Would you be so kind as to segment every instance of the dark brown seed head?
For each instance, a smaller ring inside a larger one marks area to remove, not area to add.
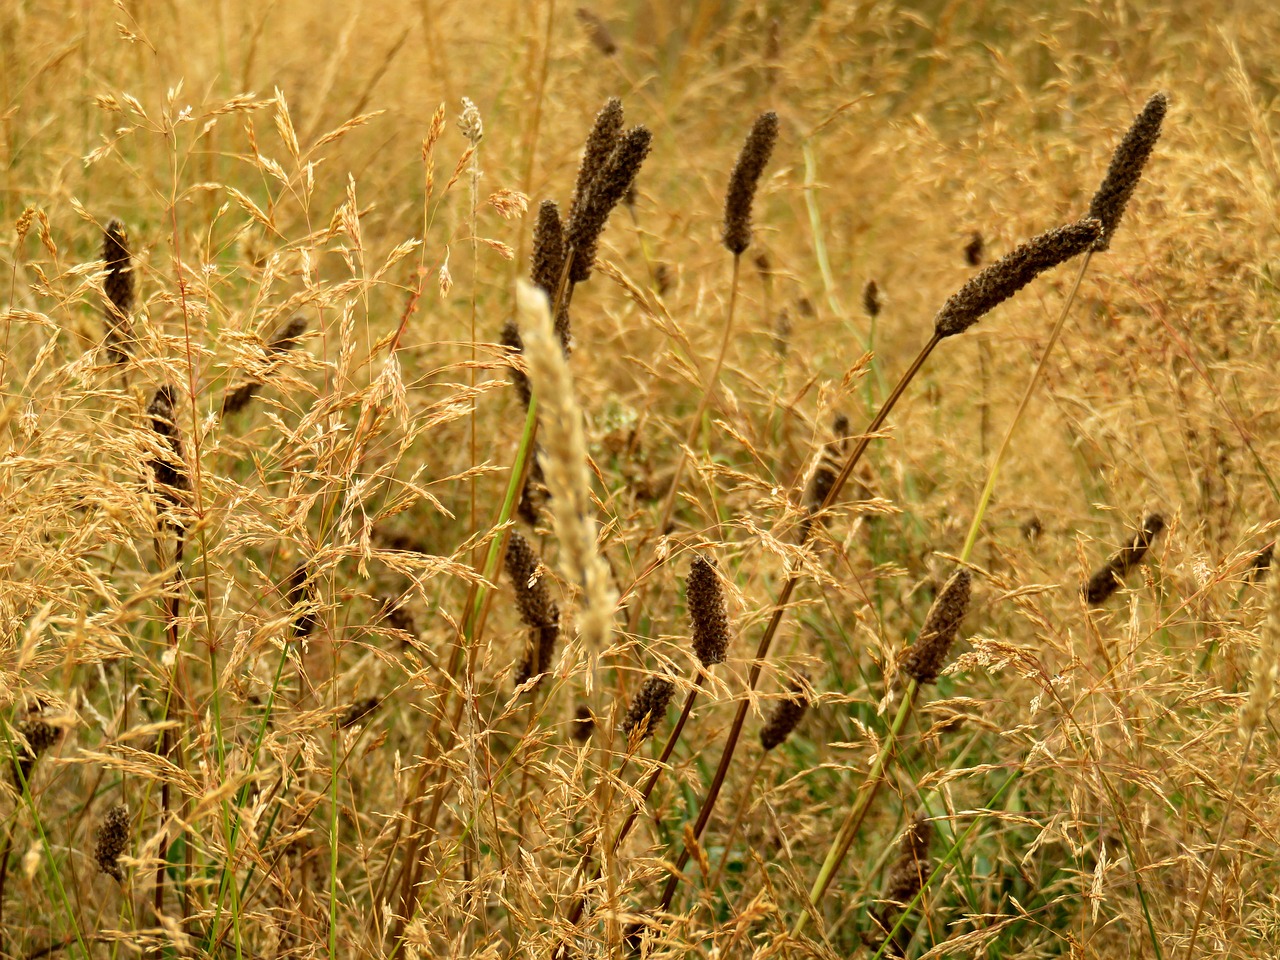
[[[533,250],[531,268],[531,281],[543,289],[550,298],[554,298],[564,262],[564,242],[563,229],[558,207],[554,201],[545,200],[540,204],[533,234]]]
[[[1160,135],[1168,104],[1168,96],[1161,91],[1152,96],[1138,115],[1114,152],[1105,177],[1091,201],[1089,216],[1102,222],[1102,231],[1093,248],[1099,252],[1107,250],[1125,209],[1142,175],[1143,170]]]
[[[379,697],[373,696],[356,702],[350,705],[339,722],[339,729],[349,728],[369,715],[380,705],[381,701]]]
[[[919,892],[930,872],[929,857],[928,853],[933,831],[931,822],[919,813],[901,840],[899,857],[889,872],[885,893],[885,899],[901,904],[907,903]]]
[[[730,638],[724,593],[714,562],[700,556],[694,558],[686,584],[686,601],[692,624],[692,644],[695,655],[704,669],[724,661]]]
[[[266,346],[267,357],[278,357],[291,351],[299,345],[308,325],[306,318],[301,315],[296,315],[273,334]],[[257,394],[263,385],[262,378],[256,377],[230,390],[225,394],[222,409],[223,416],[236,413],[245,408]]]
[[[788,698],[777,701],[760,734],[761,743],[764,750],[769,751],[775,748],[785,741],[794,730],[808,709],[809,703],[802,681],[794,681],[791,686]]]
[[[970,266],[976,267],[981,265],[983,259],[984,247],[984,239],[980,232],[974,231],[969,241],[964,248],[964,254],[966,262]]]
[[[1083,252],[1093,244],[1101,232],[1101,224],[1097,219],[1087,218],[1045,232],[1024,243],[974,276],[949,298],[935,318],[935,332],[938,337],[947,337],[962,333],[1002,302],[1011,297],[1041,273]]]
[[[529,468],[529,472],[521,494],[517,510],[519,517],[531,527],[536,527],[550,498],[542,466],[538,458],[541,454],[541,447],[535,443],[534,459]]]
[[[161,497],[174,507],[180,504],[179,492],[188,489],[188,484],[182,443],[176,420],[175,394],[172,386],[167,384],[157,389],[147,409],[153,432],[162,440],[163,452],[149,461]]]
[[[124,879],[118,860],[129,844],[131,831],[128,809],[122,804],[118,804],[108,810],[96,831],[95,859],[100,870],[119,881]]]
[[[573,250],[573,260],[569,278],[575,283],[582,283],[590,277],[600,238],[611,212],[625,194],[637,175],[650,149],[652,133],[644,126],[636,126],[619,136],[616,146],[604,162],[579,205],[574,210],[567,233],[568,245]]]
[[[969,605],[971,592],[971,574],[966,568],[955,571],[942,588],[927,615],[924,625],[912,646],[903,656],[899,666],[900,671],[921,685],[935,682],[946,661]]]
[[[311,634],[319,624],[314,591],[306,564],[304,563],[296,567],[289,577],[286,598],[294,615],[293,628],[293,640],[302,640]]]
[[[624,110],[621,102],[616,96],[608,99],[597,115],[586,140],[569,209],[567,221],[571,222],[578,214],[593,183],[601,171],[607,159],[617,145],[624,124]]]
[[[136,282],[126,227],[119,218],[112,218],[104,229],[102,256],[107,271],[104,280],[104,291],[107,298],[106,309],[106,343],[113,360],[121,363],[131,350],[130,316],[135,306],[136,296]]]
[[[1092,575],[1082,590],[1086,602],[1092,607],[1100,606],[1115,593],[1129,573],[1142,562],[1156,537],[1167,525],[1160,514],[1150,514],[1144,520],[1141,528],[1135,534],[1129,543],[1123,547]]]
[[[725,202],[722,237],[725,247],[736,256],[742,254],[750,245],[752,238],[751,214],[753,202],[760,178],[774,148],[778,135],[778,116],[771,111],[758,116],[744,143],[730,177]]]
[[[500,334],[500,342],[502,346],[507,347],[512,355],[523,354],[523,342],[518,326],[513,316],[505,321]],[[509,369],[510,378],[521,401],[521,406],[527,410],[532,394],[531,386],[526,374],[513,364]]]
[[[28,782],[32,771],[40,756],[57,742],[59,735],[58,728],[36,717],[32,717],[15,724],[16,730],[26,742],[25,747],[15,742],[14,747],[17,757],[13,774],[14,786],[21,790],[23,784]]]
[[[630,742],[638,742],[649,738],[653,733],[657,725],[664,717],[675,690],[675,684],[669,677],[654,675],[647,679],[635,696],[623,721],[623,729]]]
[[[589,739],[594,729],[594,719],[590,709],[586,704],[580,704],[577,708],[571,728],[571,734],[574,740],[581,743]]]
[[[551,596],[539,557],[525,538],[519,532],[512,530],[510,536],[505,562],[507,572],[512,581],[521,618],[526,625],[538,628],[559,626],[559,608]]]
[[[842,413],[836,415],[833,425],[833,438],[824,445],[822,453],[805,497],[805,505],[809,513],[800,528],[801,542],[807,541],[816,514],[821,509],[837,478],[842,465],[843,454],[847,445],[849,422],[847,417]]]
[[[882,306],[879,293],[878,285],[874,279],[869,279],[866,284],[863,291],[863,303],[864,309],[869,318],[873,320],[877,318]]]
[[[603,56],[613,56],[617,51],[617,45],[603,20],[587,7],[579,7],[576,12],[577,18],[581,24],[589,40]]]

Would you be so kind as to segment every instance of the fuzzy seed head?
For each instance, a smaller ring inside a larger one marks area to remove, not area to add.
[[[802,683],[798,681],[791,684],[789,696],[776,702],[760,734],[761,744],[765,751],[770,751],[784,742],[795,729],[808,709],[809,702]]]
[[[563,229],[558,206],[554,201],[545,200],[540,204],[533,232],[533,247],[530,280],[547,293],[549,298],[554,298],[563,266],[565,256]]]
[[[649,738],[665,715],[675,691],[675,684],[669,677],[654,675],[647,679],[635,696],[623,720],[623,730],[631,743],[638,743]]]
[[[180,504],[179,492],[188,489],[188,483],[182,443],[176,420],[175,393],[172,385],[166,384],[156,390],[147,408],[153,433],[161,439],[164,451],[151,459],[150,464],[161,497],[173,507]]]
[[[527,540],[519,532],[512,530],[510,536],[505,562],[507,572],[512,581],[521,618],[526,625],[538,628],[559,625],[559,611],[557,605],[550,595],[545,574],[539,557]]]
[[[572,214],[568,231],[568,244],[573,250],[573,261],[570,271],[570,279],[575,283],[582,283],[590,277],[600,238],[610,214],[632,184],[650,150],[652,135],[644,126],[635,126],[621,135],[616,146],[604,161],[581,201]]]
[[[969,241],[964,248],[964,254],[966,262],[969,266],[976,267],[981,265],[983,259],[984,247],[984,238],[980,232],[974,231]]]
[[[1045,232],[1024,243],[974,276],[947,300],[935,319],[935,331],[938,337],[947,337],[962,333],[997,306],[1011,297],[1043,272],[1085,251],[1097,240],[1102,228],[1099,220],[1088,218]]]
[[[863,303],[864,309],[868,317],[875,320],[878,316],[882,307],[878,286],[874,279],[869,279],[866,284],[863,291]]]
[[[25,748],[19,743],[14,743],[16,758],[13,781],[16,788],[21,790],[24,783],[28,782],[32,771],[40,756],[57,742],[59,735],[58,728],[36,717],[32,717],[15,724],[16,730],[26,742]]]
[[[569,210],[569,222],[576,217],[594,181],[601,171],[607,159],[617,145],[624,123],[624,112],[621,100],[612,96],[606,102],[597,115],[585,143]]]
[[[1089,607],[1099,607],[1108,600],[1123,583],[1126,576],[1143,561],[1158,534],[1164,530],[1166,523],[1162,515],[1153,513],[1144,518],[1142,525],[1133,538],[1092,575],[1085,585],[1082,592]]]
[[[760,178],[777,141],[779,124],[777,114],[771,111],[758,116],[745,141],[730,177],[725,202],[722,238],[725,247],[736,256],[741,255],[750,245],[752,238],[751,213]]]
[[[1125,209],[1141,177],[1146,164],[1161,133],[1162,125],[1168,106],[1168,96],[1159,91],[1151,97],[1138,115],[1114,152],[1104,179],[1092,199],[1088,215],[1102,223],[1102,231],[1094,245],[1094,250],[1101,252],[1107,250]]]
[[[962,568],[955,571],[941,589],[928,613],[924,624],[915,642],[903,656],[899,666],[901,672],[921,685],[935,682],[946,661],[969,606],[971,593],[971,573],[966,569]]]
[[[118,860],[129,844],[131,831],[128,808],[121,803],[110,808],[105,815],[97,830],[94,858],[100,870],[118,881],[123,881],[123,876]]]
[[[617,51],[617,45],[605,22],[596,14],[587,7],[579,7],[576,12],[576,16],[590,41],[603,56],[613,56]]]
[[[694,558],[687,581],[686,590],[686,601],[692,625],[692,644],[695,655],[703,668],[708,668],[725,660],[730,638],[724,593],[714,561],[700,556]]]
[[[290,575],[286,597],[294,614],[293,631],[293,640],[301,640],[309,636],[319,624],[319,618],[315,606],[314,590],[310,582],[307,565],[304,563],[297,566]]]
[[[105,227],[103,235],[102,258],[106,265],[106,275],[103,282],[107,301],[105,308],[106,320],[106,344],[114,362],[123,362],[131,348],[130,318],[136,302],[136,281],[126,227],[120,219],[112,218]]]
[[[512,355],[518,355],[523,353],[523,341],[516,321],[513,317],[506,320],[500,334],[500,343],[509,350]],[[520,399],[522,408],[527,409],[532,395],[531,387],[527,375],[520,369],[513,364],[509,367],[509,375]]]
[[[902,838],[899,849],[899,857],[889,872],[884,898],[903,905],[912,900],[919,891],[930,872],[929,857],[928,853],[933,831],[931,822],[922,815],[917,816]]]

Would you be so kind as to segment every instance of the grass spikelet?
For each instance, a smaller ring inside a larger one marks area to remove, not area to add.
[[[1144,519],[1141,527],[1128,544],[1123,547],[1089,578],[1082,591],[1085,601],[1092,607],[1099,607],[1108,600],[1123,583],[1125,577],[1143,561],[1156,536],[1165,529],[1166,523],[1161,515],[1152,513]]]
[[[589,188],[572,213],[568,230],[568,240],[573,256],[569,277],[573,283],[581,283],[589,279],[601,235],[607,223],[610,214],[632,184],[650,150],[652,135],[645,126],[635,126],[618,137],[617,145],[600,167]]]
[[[1165,93],[1159,92],[1150,97],[1115,150],[1103,180],[1091,201],[1088,215],[1102,223],[1102,229],[1093,249],[1100,252],[1108,249],[1126,207],[1141,177],[1155,144],[1159,139],[1169,100]]]
[[[550,494],[562,565],[569,579],[583,588],[585,608],[579,617],[579,632],[589,649],[599,649],[610,635],[617,597],[608,566],[597,551],[595,513],[591,498],[587,448],[582,414],[575,399],[571,374],[555,332],[546,295],[533,285],[521,281],[517,289],[517,305],[525,326],[525,349],[531,382],[538,400],[541,432],[545,447],[538,455]]]
[[[969,605],[971,592],[971,573],[966,569],[962,568],[955,571],[943,586],[926,616],[925,622],[912,647],[907,650],[899,662],[899,672],[922,685],[935,682],[946,661]]]
[[[106,326],[105,343],[114,362],[123,362],[132,351],[131,316],[136,304],[136,276],[125,223],[117,218],[112,218],[105,227],[103,235],[102,258],[106,265],[106,275],[103,282],[107,301],[105,307]]]
[[[692,562],[686,586],[686,601],[692,625],[692,646],[695,655],[704,670],[724,661],[730,640],[730,634],[723,588],[714,561],[698,555]]]
[[[1043,272],[1086,251],[1100,236],[1102,228],[1101,222],[1090,217],[1045,232],[1024,243],[974,276],[947,300],[935,318],[935,333],[938,338],[950,337],[964,332],[994,308],[1011,297]]]
[[[809,701],[802,680],[796,680],[791,684],[788,696],[776,702],[760,733],[761,746],[766,751],[771,751],[784,742],[796,728],[809,708]]]
[[[118,881],[123,882],[123,874],[118,861],[128,846],[132,834],[128,809],[124,804],[118,804],[111,807],[104,816],[96,832],[94,859],[100,871],[112,877]]]
[[[777,141],[779,124],[777,114],[771,111],[758,116],[746,138],[730,177],[725,200],[722,240],[726,248],[737,257],[748,249],[752,240],[751,213],[760,178]]]
[[[608,158],[618,144],[624,125],[624,112],[621,100],[611,96],[598,112],[585,143],[578,170],[567,219],[570,223],[578,217],[586,199]]]
[[[623,720],[622,727],[632,748],[652,736],[658,724],[665,715],[675,691],[675,683],[668,677],[654,674],[647,679],[636,694]]]

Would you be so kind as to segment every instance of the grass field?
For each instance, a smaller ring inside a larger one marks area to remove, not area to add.
[[[1280,734],[1271,708],[1280,656],[1280,579],[1270,561],[1280,519],[1280,399],[1276,387],[1280,198],[1280,10],[1267,3],[811,3],[638,0],[594,7],[534,2],[1,2],[0,35],[0,957],[693,957],[1270,958],[1280,953]],[[1072,223],[1077,243],[1021,291],[938,338],[942,322]],[[1149,156],[1127,206],[1095,220],[1109,163],[1145,103]]]

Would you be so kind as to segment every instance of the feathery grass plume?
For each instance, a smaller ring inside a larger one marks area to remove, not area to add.
[[[123,881],[123,875],[118,860],[129,844],[131,833],[131,827],[127,806],[118,803],[108,810],[97,829],[94,858],[100,870],[118,881]]]
[[[577,707],[570,731],[574,740],[580,743],[584,742],[591,737],[595,724],[594,718],[589,707],[585,704],[581,704]]]
[[[277,331],[267,343],[266,352],[269,359],[274,359],[291,351],[299,345],[308,325],[306,318],[301,315],[296,315]],[[239,412],[256,396],[263,384],[261,377],[257,377],[228,391],[224,397],[222,412],[224,416]]]
[[[692,645],[694,653],[703,668],[707,669],[725,660],[730,637],[724,592],[714,560],[697,555],[692,562],[686,585],[686,602],[692,625]]]
[[[529,628],[529,643],[516,676],[517,685],[550,670],[559,634],[560,612],[550,594],[539,557],[525,538],[516,531],[511,531],[505,562],[507,572],[512,581],[521,619]]]
[[[1264,719],[1274,693],[1280,665],[1280,572],[1273,567],[1268,577],[1266,617],[1261,629],[1261,640],[1253,663],[1253,680],[1249,697],[1241,711],[1240,734],[1247,741],[1252,733]]]
[[[935,682],[945,663],[970,603],[971,589],[971,574],[966,568],[962,568],[955,571],[941,589],[927,615],[923,626],[915,641],[899,661],[899,671],[922,685]]]
[[[587,7],[579,7],[576,12],[576,16],[588,38],[601,54],[605,56],[613,56],[617,51],[617,45],[605,22],[596,14]]]
[[[516,320],[508,317],[502,328],[500,335],[500,343],[514,355],[523,354],[523,341]],[[513,363],[508,368],[511,381],[521,401],[521,406],[527,410],[532,394],[531,389],[527,375]]]
[[[566,220],[570,225],[578,215],[594,182],[599,175],[606,161],[617,145],[623,129],[624,112],[621,100],[611,96],[597,114],[585,143]]]
[[[1089,578],[1082,591],[1086,602],[1092,607],[1099,607],[1108,600],[1123,583],[1124,578],[1144,559],[1156,536],[1165,529],[1166,523],[1161,515],[1153,513],[1144,518],[1141,528],[1128,544],[1123,547]]]
[[[984,239],[982,234],[974,230],[969,241],[963,249],[965,259],[968,265],[973,267],[977,267],[981,265],[983,259],[984,249]]]
[[[59,735],[58,728],[36,717],[31,717],[16,724],[14,728],[26,745],[15,744],[17,755],[13,772],[14,786],[21,790],[23,784],[28,782],[32,771],[40,756],[57,742]]]
[[[809,702],[802,680],[796,680],[790,685],[789,696],[776,702],[760,733],[761,745],[765,751],[771,751],[785,741],[795,729],[809,707]]]
[[[132,340],[130,318],[136,302],[136,280],[125,224],[119,218],[112,218],[105,227],[103,235],[102,258],[106,265],[104,288],[107,300],[105,309],[106,321],[105,343],[114,362],[123,362],[131,351]]]
[[[950,337],[964,332],[998,305],[1011,297],[1041,273],[1085,251],[1097,240],[1102,228],[1101,222],[1092,218],[1084,219],[1049,230],[1022,244],[975,275],[947,300],[935,318],[935,335],[940,338]]]
[[[182,442],[176,420],[175,394],[172,385],[164,384],[156,390],[147,408],[147,413],[150,418],[152,430],[163,442],[165,449],[161,454],[151,459],[150,466],[161,497],[173,508],[180,506],[180,491],[186,491],[188,484]]]
[[[869,279],[864,287],[863,294],[863,306],[867,316],[873,320],[877,318],[881,310],[882,304],[877,283],[874,279]]]
[[[609,566],[598,553],[583,416],[574,396],[573,381],[563,352],[556,337],[546,294],[531,284],[521,281],[517,288],[517,307],[525,325],[525,349],[530,379],[539,398],[539,419],[544,447],[539,456],[550,495],[562,565],[569,579],[583,588],[585,608],[579,616],[579,633],[589,650],[601,650],[611,632],[617,597]]]
[[[629,742],[635,745],[650,737],[665,714],[675,691],[675,684],[671,678],[654,674],[647,679],[636,694],[623,720],[622,726]]]
[[[1163,121],[1167,111],[1168,97],[1164,92],[1158,92],[1150,97],[1115,150],[1103,180],[1091,201],[1088,216],[1101,221],[1102,230],[1093,248],[1097,252],[1107,251],[1125,208],[1142,176],[1143,170],[1160,135]]]
[[[289,577],[286,598],[294,615],[293,628],[293,638],[296,642],[311,635],[319,624],[319,618],[315,608],[315,598],[306,563],[301,563],[293,570]]]
[[[747,250],[752,240],[751,214],[753,202],[760,178],[777,141],[779,124],[777,114],[770,110],[758,116],[746,138],[730,177],[725,200],[722,240],[726,248],[737,257]]]
[[[652,135],[645,126],[635,126],[619,136],[616,146],[603,163],[582,200],[572,214],[567,232],[568,244],[572,249],[573,259],[569,277],[575,284],[589,279],[601,235],[612,211],[632,184],[650,150]]]

